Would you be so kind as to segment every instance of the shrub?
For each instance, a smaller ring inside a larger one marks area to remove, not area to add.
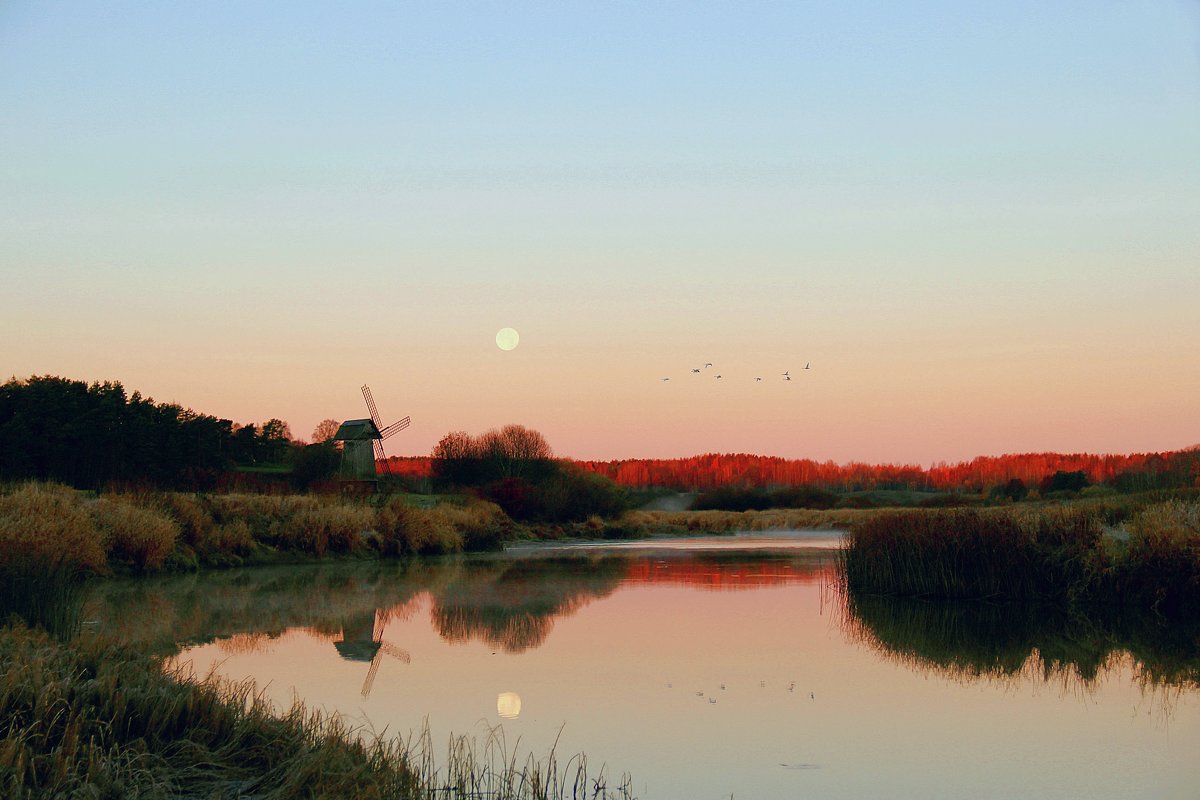
[[[629,502],[624,490],[611,480],[599,474],[581,470],[573,466],[564,465],[558,473],[540,486],[542,498],[542,516],[545,520],[555,522],[581,522],[592,516],[609,518],[619,516],[629,508]]]

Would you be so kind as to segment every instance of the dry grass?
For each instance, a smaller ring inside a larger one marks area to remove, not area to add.
[[[0,496],[0,561],[33,561],[51,568],[64,568],[96,572],[103,571],[107,565],[107,558],[88,506],[78,492],[55,484],[29,483],[17,487],[11,492]]]
[[[725,534],[740,531],[793,530],[820,528],[835,528],[852,531],[869,520],[879,516],[883,512],[869,509],[770,509],[772,510],[738,512],[720,511],[629,511],[623,519],[624,523],[653,532]]]
[[[359,553],[382,555],[436,554],[498,548],[510,522],[495,504],[477,501],[462,505],[443,504],[426,510],[407,507],[401,498],[392,498],[379,508],[364,499],[300,495],[278,496],[239,494],[201,496],[178,493],[111,493],[96,499],[54,484],[28,483],[0,495],[0,564],[40,565],[39,569],[61,569],[104,574],[120,563],[142,573],[199,564],[224,565],[251,559],[270,561],[275,554],[324,555]]]
[[[141,571],[155,571],[161,568],[174,549],[179,535],[179,526],[163,512],[153,508],[142,507],[119,497],[102,497],[93,506],[96,531],[109,557],[128,562]]]

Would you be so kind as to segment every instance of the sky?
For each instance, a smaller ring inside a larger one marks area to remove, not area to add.
[[[0,379],[48,374],[89,381],[120,380],[129,390],[243,423],[282,418],[304,439],[322,419],[366,416],[359,386],[370,384],[384,423],[411,414],[413,426],[386,443],[392,455],[425,455],[446,432],[522,424],[542,432],[559,456],[602,459],[742,452],[821,460],[924,464],[1017,452],[1149,452],[1200,444],[1200,1],[1077,2],[506,3],[62,2],[2,0],[0,25]],[[521,333],[517,349],[500,351],[494,334],[506,326]]]

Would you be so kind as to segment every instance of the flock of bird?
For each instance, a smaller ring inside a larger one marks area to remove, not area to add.
[[[690,374],[701,374],[705,371],[713,368],[712,362],[705,362],[702,368],[698,368],[694,367],[690,369]],[[783,381],[791,381],[792,377],[789,370],[781,374]],[[714,373],[713,378],[717,380],[723,379],[723,375],[719,373]],[[752,381],[761,382],[765,379],[761,376],[754,376]],[[672,379],[668,376],[660,378],[660,381],[666,382]],[[805,364],[804,370],[811,370],[811,362]]]
[[[794,693],[796,685],[795,681],[791,681],[787,687],[788,692]],[[717,703],[716,697],[710,694],[707,701],[711,704]],[[700,690],[693,693],[698,697],[705,697],[705,692]],[[765,689],[767,685],[766,681],[759,681],[758,686]],[[726,688],[726,683],[719,683],[719,689],[723,692]],[[666,682],[666,688],[670,689],[674,688],[673,682]],[[815,701],[815,693],[810,691],[810,699]]]

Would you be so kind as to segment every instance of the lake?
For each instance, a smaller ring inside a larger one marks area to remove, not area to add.
[[[918,603],[844,596],[835,574],[837,535],[827,530],[591,545],[517,547],[500,554],[394,563],[369,562],[253,569],[94,584],[85,601],[84,630],[119,636],[206,674],[254,682],[280,707],[300,698],[311,707],[337,712],[369,730],[406,734],[425,725],[441,752],[452,734],[502,735],[508,751],[544,758],[553,746],[560,763],[579,752],[616,779],[624,772],[641,798],[1195,798],[1200,795],[1200,634],[1143,617],[964,604]]]

